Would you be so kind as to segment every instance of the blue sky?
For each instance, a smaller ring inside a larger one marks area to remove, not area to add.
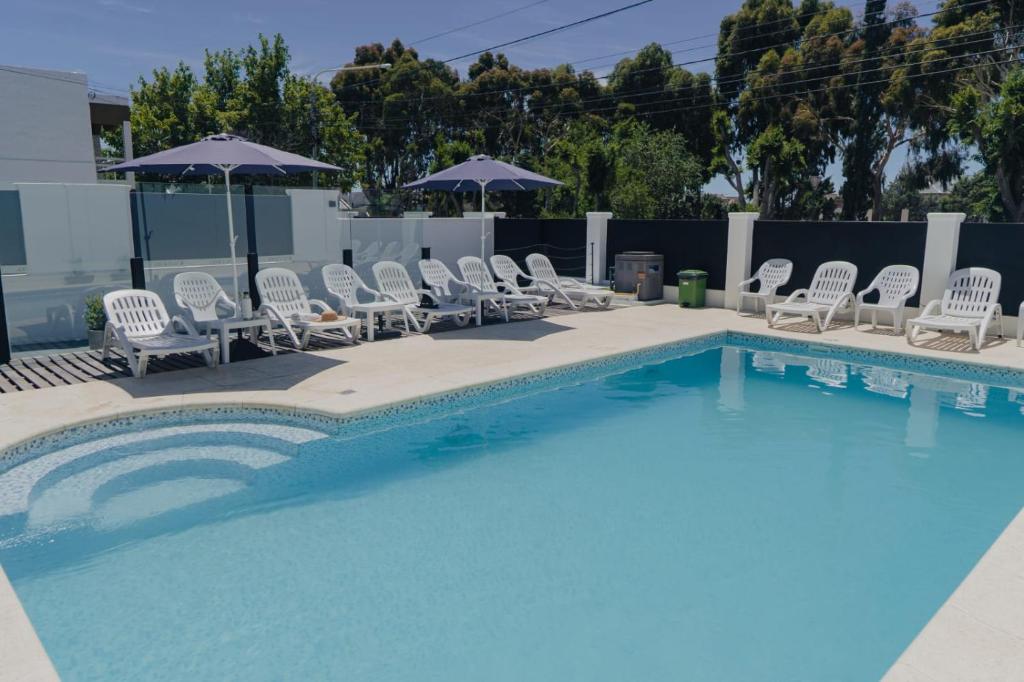
[[[0,64],[86,72],[96,90],[124,95],[140,75],[181,61],[199,67],[205,48],[242,47],[254,41],[258,33],[282,33],[291,51],[293,71],[311,73],[350,61],[357,45],[400,38],[407,43],[528,5],[534,5],[499,19],[414,46],[426,57],[448,58],[501,43],[630,4],[631,0],[502,0],[493,3],[476,0],[391,0],[384,2],[341,2],[326,0],[220,0],[213,2],[150,0],[8,0],[0,30]],[[670,45],[677,63],[713,57],[720,19],[740,6],[742,0],[656,0],[646,5],[589,24],[502,50],[516,63],[528,68],[569,62],[605,75],[621,56],[614,54],[633,51],[652,41]],[[710,191],[729,192],[725,180],[713,180]],[[890,178],[903,160],[900,155],[890,163]],[[864,2],[849,0],[836,3],[860,9]],[[711,62],[686,67],[692,70],[711,70]],[[454,64],[463,75],[472,58]],[[936,4],[930,0],[916,0],[919,8]]]

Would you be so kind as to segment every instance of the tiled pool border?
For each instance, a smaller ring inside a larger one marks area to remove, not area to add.
[[[334,414],[303,408],[226,402],[222,405],[150,409],[131,414],[57,427],[49,433],[37,436],[0,450],[0,472],[49,451],[132,430],[155,428],[183,421],[198,423],[234,422],[256,419],[320,430],[329,435],[351,437],[435,416],[438,407],[450,412],[473,407],[484,397],[490,402],[512,399],[532,392],[590,380],[643,365],[695,354],[723,346],[735,346],[752,350],[781,351],[810,357],[829,358],[853,364],[872,365],[894,370],[920,373],[1011,388],[1024,388],[1024,370],[1005,367],[834,344],[777,337],[729,330],[714,332],[686,339],[623,352],[467,387],[445,391],[348,413]]]

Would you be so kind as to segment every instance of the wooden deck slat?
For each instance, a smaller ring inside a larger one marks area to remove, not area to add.
[[[42,388],[51,387],[53,384],[38,375],[22,363],[16,361],[10,365],[11,369],[25,380],[25,382],[33,388]]]
[[[56,357],[45,358],[46,362],[42,362],[36,357],[24,359],[25,365],[32,368],[33,371],[55,385],[68,385],[75,384],[80,382],[77,378],[69,373],[57,362]]]
[[[82,383],[90,380],[92,377],[89,373],[84,371],[79,367],[71,362],[62,354],[58,354],[47,358],[57,365],[60,370],[73,379],[72,383]]]

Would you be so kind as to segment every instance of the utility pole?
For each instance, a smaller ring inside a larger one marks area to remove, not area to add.
[[[313,86],[310,91],[310,130],[313,143],[311,158],[319,160],[320,146],[320,129],[318,117],[316,85],[323,74],[349,71],[384,70],[391,68],[390,62],[377,64],[334,67],[321,70],[312,76]],[[313,172],[313,184],[314,188],[318,186],[318,172]]]

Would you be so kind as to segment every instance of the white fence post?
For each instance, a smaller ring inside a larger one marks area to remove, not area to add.
[[[729,214],[725,287],[725,308],[733,308],[737,305],[739,283],[750,277],[754,223],[759,217],[759,213],[747,212],[737,212]]]
[[[604,281],[607,270],[607,240],[608,222],[614,215],[610,212],[587,212],[586,249],[586,278],[592,285]]]
[[[945,290],[949,276],[956,267],[960,228],[967,215],[963,213],[929,213],[920,294],[921,307],[931,300],[941,299]]]

